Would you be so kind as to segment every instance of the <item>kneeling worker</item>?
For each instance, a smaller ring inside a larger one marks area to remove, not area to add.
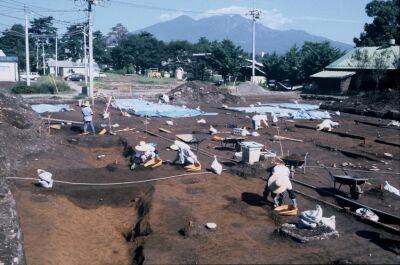
[[[159,156],[158,152],[155,148],[155,144],[145,143],[144,141],[140,141],[139,145],[135,146],[135,155],[133,158],[132,164],[130,168],[131,168],[132,171],[136,166],[137,165],[142,164],[146,167],[151,165],[153,168],[162,164],[162,161]]]
[[[186,165],[185,168],[188,171],[200,171],[201,169],[201,165],[197,158],[197,156],[190,150],[190,146],[183,142],[176,140],[173,145],[172,144],[170,148],[177,151],[177,155],[172,164],[176,164],[178,160],[182,165]]]
[[[283,204],[284,203],[285,193],[287,191],[292,202],[293,207],[297,209],[297,202],[295,193],[292,189],[292,185],[290,179],[290,168],[286,167],[282,160],[277,159],[271,175],[268,179],[267,183],[264,190],[263,198],[266,203],[269,193],[271,193],[272,200],[275,208]]]

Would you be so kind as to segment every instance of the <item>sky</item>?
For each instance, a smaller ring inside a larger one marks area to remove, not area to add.
[[[364,24],[373,20],[365,14],[365,5],[372,0],[97,0],[97,4],[94,9],[94,30],[101,30],[103,34],[107,34],[114,25],[121,23],[130,31],[135,31],[157,23],[175,18],[181,15],[186,15],[195,19],[199,19],[210,16],[224,14],[240,14],[245,16],[248,11],[254,8],[261,11],[261,18],[256,22],[277,30],[285,30],[292,29],[303,30],[314,35],[326,37],[332,40],[339,41],[353,45],[353,38],[358,37],[363,30]],[[44,16],[52,16],[57,19],[55,25],[63,33],[67,25],[84,21],[86,16],[84,10],[87,6],[86,0],[0,0],[0,32],[16,23],[24,24],[23,3],[29,8],[28,16],[30,20]]]

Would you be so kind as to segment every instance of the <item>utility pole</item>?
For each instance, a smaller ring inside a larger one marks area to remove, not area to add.
[[[55,40],[55,58],[56,62],[55,63],[55,76],[58,76],[58,37],[56,33]]]
[[[92,11],[93,5],[99,4],[105,6],[105,2],[109,2],[111,0],[81,0],[83,1],[87,1],[88,5],[88,10],[87,8],[88,14],[88,22],[89,30],[88,28],[89,42],[89,82],[88,97],[93,97],[94,85],[93,79],[94,77],[93,52],[93,13],[92,15],[93,9]],[[79,0],[73,0],[76,2]]]
[[[255,82],[255,28],[256,20],[260,18],[260,15],[261,11],[259,10],[254,9],[254,7],[253,6],[253,10],[249,11],[248,16],[249,14],[252,18],[252,82]]]
[[[36,70],[38,73],[39,69],[39,43],[37,39],[36,41]]]
[[[25,20],[25,44],[26,62],[26,80],[27,86],[30,86],[30,70],[29,53],[29,44],[28,27],[28,17],[26,7],[24,4]]]
[[[86,33],[86,27],[84,24],[83,30],[84,46],[84,67],[85,71],[84,69],[85,75],[85,81],[86,87],[88,83],[87,76],[88,72],[87,71],[87,55],[86,38],[87,34]]]
[[[43,71],[43,75],[46,75],[45,60],[45,56],[44,47],[45,43],[46,42],[42,41],[42,63]]]
[[[94,72],[93,65],[93,22],[92,5],[93,5],[95,1],[93,0],[88,0],[88,9],[89,17],[88,21],[89,31],[89,84],[88,97],[92,97],[93,96],[93,92],[94,86],[93,81],[94,77],[93,76]]]

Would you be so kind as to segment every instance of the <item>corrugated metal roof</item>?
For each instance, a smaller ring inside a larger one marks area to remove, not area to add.
[[[18,57],[14,56],[0,56],[0,62],[18,62]]]
[[[326,67],[327,70],[333,69],[376,69],[380,68],[385,69],[396,69],[399,58],[400,52],[400,46],[391,46],[389,47],[362,47],[356,48],[350,51],[346,54]],[[365,56],[366,60],[364,62],[356,59],[357,52]],[[381,58],[383,59],[383,63],[381,66],[377,66],[376,59]]]
[[[315,78],[345,78],[353,75],[357,73],[356,72],[348,71],[323,71],[319,72],[310,76],[310,77]]]
[[[84,63],[80,62],[66,61],[61,61],[61,60],[57,62],[58,67],[62,67],[79,68],[83,68],[85,66]],[[55,67],[56,65],[56,60],[52,59],[49,59],[47,63],[48,66],[51,67]]]

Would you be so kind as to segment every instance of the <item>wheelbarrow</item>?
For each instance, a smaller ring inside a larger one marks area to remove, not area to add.
[[[340,188],[344,185],[348,185],[350,189],[350,197],[355,200],[359,199],[362,193],[363,195],[363,190],[364,184],[366,184],[367,183],[369,179],[367,178],[362,178],[350,176],[349,176],[345,171],[346,175],[334,175],[329,171],[328,171],[334,182],[334,188],[340,191]],[[337,184],[339,184],[338,188],[337,189]]]
[[[307,152],[303,159],[297,156],[298,155],[293,155],[282,158],[282,159],[285,164],[285,165],[289,167],[291,172],[291,178],[294,178],[294,173],[296,168],[301,166],[304,164],[306,164],[308,154]],[[305,172],[305,166],[304,168],[304,174]]]

